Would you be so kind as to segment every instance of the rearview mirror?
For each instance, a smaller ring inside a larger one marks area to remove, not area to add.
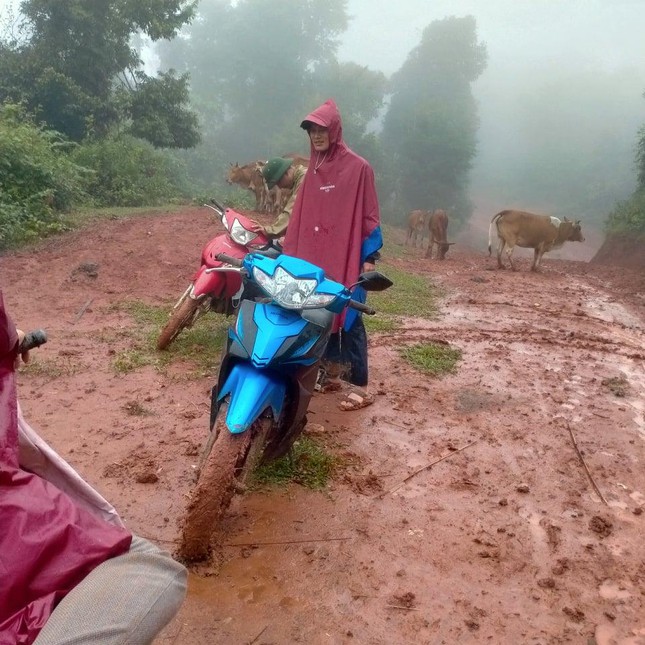
[[[392,281],[384,275],[377,271],[368,271],[359,275],[359,281],[355,284],[359,285],[367,291],[382,291],[387,289],[393,285]]]

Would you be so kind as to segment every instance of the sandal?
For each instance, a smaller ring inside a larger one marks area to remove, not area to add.
[[[374,395],[361,391],[354,390],[347,394],[345,398],[339,404],[339,408],[343,411],[350,411],[362,409],[374,403]]]

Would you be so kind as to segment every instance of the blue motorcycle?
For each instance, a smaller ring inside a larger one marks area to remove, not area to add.
[[[181,541],[177,556],[183,562],[196,562],[209,557],[212,534],[237,489],[243,489],[248,476],[258,465],[285,455],[306,425],[306,412],[316,384],[320,362],[330,336],[334,317],[348,307],[370,315],[376,313],[372,308],[352,298],[352,289],[359,286],[368,291],[381,291],[393,285],[390,280],[375,270],[361,274],[357,283],[349,288],[326,277],[322,269],[310,263],[288,255],[269,257],[260,253],[250,253],[241,260],[221,254],[217,258],[233,266],[213,268],[208,271],[240,271],[247,286],[244,291],[249,295],[255,288],[258,295],[241,299],[235,322],[228,332],[216,386],[212,390],[210,435],[203,452],[196,486],[183,523]]]

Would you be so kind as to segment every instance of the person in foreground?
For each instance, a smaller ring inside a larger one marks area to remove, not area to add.
[[[91,487],[54,451],[36,433],[23,419],[17,399],[14,372],[21,358],[20,343],[25,335],[15,327],[7,312],[0,294],[0,644],[73,645],[149,644],[175,614],[185,598],[187,573],[185,568],[151,543],[133,535],[126,529],[113,507]],[[24,352],[21,360],[28,362],[28,353]]]
[[[290,191],[288,199],[273,224],[266,226],[257,224],[254,230],[263,233],[273,239],[282,237],[286,232],[295,201],[306,172],[306,168],[300,165],[295,165],[292,159],[277,157],[269,160],[263,167],[262,174],[270,191],[276,185],[282,190]]]
[[[310,143],[310,162],[296,200],[283,245],[284,252],[319,265],[331,278],[348,286],[356,282],[360,273],[374,269],[382,243],[379,208],[373,169],[367,161],[352,151],[343,140],[341,115],[334,101],[330,99],[305,117],[300,126],[308,132]],[[341,409],[350,410],[361,408],[374,402],[373,395],[368,392],[367,337],[361,316],[356,310],[349,309],[335,321],[324,362],[327,380],[322,386],[325,391],[342,389],[342,375],[354,386],[340,405]],[[365,302],[366,292],[360,287],[354,291],[354,299]]]

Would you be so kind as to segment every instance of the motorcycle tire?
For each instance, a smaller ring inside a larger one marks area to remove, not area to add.
[[[157,340],[157,349],[162,350],[166,349],[182,330],[191,325],[194,321],[196,312],[200,308],[203,298],[196,300],[187,296],[172,313],[169,320],[163,328]]]
[[[239,487],[243,488],[248,475],[260,461],[265,440],[271,420],[267,418],[260,419],[248,430],[240,434],[232,434],[226,426],[225,421],[229,403],[223,403],[220,407],[215,424],[205,448],[198,477],[183,523],[179,547],[176,556],[179,561],[188,564],[205,560],[210,556],[212,536],[222,516],[230,504],[234,494]]]

